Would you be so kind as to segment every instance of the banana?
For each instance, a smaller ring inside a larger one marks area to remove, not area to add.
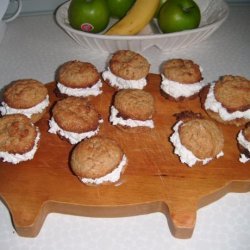
[[[160,0],[137,0],[125,16],[119,21],[112,26],[105,34],[106,35],[134,35],[140,32],[151,20],[153,18],[156,11],[157,10],[160,3]]]

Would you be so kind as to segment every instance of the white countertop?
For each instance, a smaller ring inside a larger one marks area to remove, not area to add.
[[[36,238],[26,238],[18,236],[11,223],[11,219],[7,208],[0,201],[0,249],[124,249],[183,249],[230,249],[234,250],[245,249],[250,249],[250,192],[241,194],[230,193],[221,199],[209,205],[198,210],[196,224],[192,238],[184,240],[174,238],[170,233],[167,221],[164,215],[160,213],[121,218],[93,218],[56,214],[50,214],[45,221],[40,233]],[[92,62],[101,71],[105,68],[108,54],[94,51],[86,51],[80,47],[63,31],[56,24],[52,15],[45,15],[41,16],[34,16],[20,17],[8,24],[6,34],[0,45],[0,88],[14,80],[22,78],[34,78],[45,83],[53,81],[55,72],[59,65],[69,60],[76,59]],[[244,76],[250,79],[250,6],[230,6],[230,15],[224,24],[210,37],[205,41],[194,47],[164,54],[154,48],[141,53],[147,57],[151,64],[151,72],[158,73],[160,64],[165,60],[176,57],[189,58],[199,63],[204,70],[203,75],[207,81],[215,80],[220,76],[226,74],[235,74]],[[250,167],[248,163],[245,167]]]

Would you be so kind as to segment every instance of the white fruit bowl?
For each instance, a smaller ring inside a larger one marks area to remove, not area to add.
[[[196,29],[179,32],[164,34],[159,31],[156,20],[152,21],[140,34],[132,36],[112,36],[101,34],[102,33],[96,34],[88,33],[74,29],[69,25],[68,18],[68,12],[69,2],[65,3],[58,8],[56,14],[56,22],[80,45],[86,49],[96,50],[108,52],[113,52],[122,49],[128,49],[139,52],[147,49],[151,47],[155,47],[162,51],[167,52],[182,48],[191,46],[200,42],[208,38],[213,32],[219,28],[221,24],[225,21],[229,13],[229,6],[222,0],[198,0],[196,1],[200,8],[202,16],[200,26]],[[113,19],[108,26],[111,26],[114,21]]]

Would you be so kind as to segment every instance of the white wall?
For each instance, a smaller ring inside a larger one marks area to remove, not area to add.
[[[21,14],[24,15],[36,14],[43,13],[50,13],[55,11],[58,6],[67,1],[68,0],[22,0],[23,6]],[[229,3],[249,3],[250,5],[250,0],[225,0]],[[7,12],[8,13],[12,13],[15,7],[15,0],[11,0],[11,3]]]

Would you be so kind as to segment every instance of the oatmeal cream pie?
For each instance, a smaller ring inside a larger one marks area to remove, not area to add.
[[[239,161],[243,163],[246,163],[250,161],[250,123],[248,123],[244,128],[240,130],[237,137],[238,147],[241,154],[240,155]]]
[[[250,80],[249,80],[241,76],[224,75],[226,76],[223,76],[215,82],[207,86],[201,93],[201,100],[202,106],[210,117],[221,123],[234,125],[239,126],[243,125],[250,121]]]
[[[132,132],[138,132],[148,130],[154,128],[153,116],[155,111],[154,100],[153,96],[148,92],[138,89],[125,89],[118,91],[114,97],[114,101],[111,107],[111,114],[109,119],[112,124],[117,126],[125,131]]]
[[[206,84],[201,81],[203,80],[201,67],[195,63],[191,60],[183,59],[172,59],[167,61],[163,64],[162,71],[161,77],[162,76],[161,86],[160,87],[163,95],[169,99],[177,101],[181,100],[194,98],[198,95],[200,91]]]
[[[102,82],[99,73],[94,65],[88,62],[83,62],[74,60],[65,63],[59,67],[57,74],[57,88],[60,94],[68,96],[84,97],[91,96],[96,96],[102,93]]]
[[[38,128],[33,124],[29,118],[22,114],[12,114],[10,115],[6,115],[0,118],[0,158],[5,162],[16,164],[20,162],[29,160],[33,159],[38,147],[38,143],[40,139],[40,133]]]
[[[99,132],[99,124],[103,121],[98,113],[90,103],[86,99],[79,97],[68,97],[58,101],[55,105],[52,110],[52,116],[49,122],[49,132],[54,134],[58,134],[62,137],[67,139],[71,144],[75,144],[84,139],[89,138],[95,135]]]
[[[124,153],[119,145],[114,140],[104,137],[96,136],[87,140],[80,142],[74,149],[72,153],[70,162],[72,170],[79,179],[84,183],[90,185],[95,185],[111,183],[117,182],[124,171],[125,167],[127,164],[127,159]]]
[[[120,89],[130,89],[128,88],[142,89],[146,86],[147,82],[146,78],[149,72],[150,65],[146,58],[139,54],[135,52],[128,50],[119,50],[113,54],[109,63],[108,69],[102,73],[103,79],[113,87]]]
[[[49,97],[47,88],[40,82],[36,80],[32,79],[23,79],[14,81],[8,85],[4,91],[3,96],[2,106],[0,107],[0,111],[2,115],[12,114],[16,114],[18,113],[26,115],[27,117],[31,119],[33,123],[34,123],[41,119],[45,113],[49,104]]]
[[[174,133],[171,135],[170,140],[175,147],[174,152],[176,154],[180,157],[180,161],[186,164],[191,167],[198,162],[200,162],[204,165],[206,164],[215,158],[218,158],[224,155],[223,150],[224,143],[224,139],[223,135],[221,131],[213,121],[203,118],[200,114],[192,113],[194,112],[185,111],[177,115],[177,123],[173,126]]]

